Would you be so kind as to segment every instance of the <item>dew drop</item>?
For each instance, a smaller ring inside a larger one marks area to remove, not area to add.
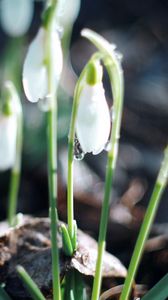
[[[82,160],[83,159],[85,154],[83,153],[85,152],[80,152],[82,153],[75,153],[74,155],[74,159],[78,161]]]
[[[78,140],[76,136],[74,142],[74,159],[80,161],[78,160],[82,160],[84,157],[85,153],[84,153]]]

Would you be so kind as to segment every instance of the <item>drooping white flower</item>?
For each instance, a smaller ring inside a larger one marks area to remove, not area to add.
[[[58,1],[58,5],[56,13],[56,22],[57,22],[61,25],[59,26],[63,26],[63,28],[67,27],[75,22],[76,19],[78,15],[80,9],[80,5],[81,1],[79,0],[73,0],[69,1],[63,0],[62,1]]]
[[[88,84],[90,83],[85,82],[79,98],[79,103],[77,116],[76,127],[76,131],[77,137],[84,152],[92,152],[93,154],[97,154],[101,152],[104,148],[108,140],[110,132],[110,126],[111,124],[109,110],[105,97],[105,94],[102,82],[99,80],[93,84]]]
[[[15,159],[16,151],[16,142],[17,128],[17,124],[16,115],[12,115],[6,116],[2,114],[0,116],[0,170],[3,171],[13,167]]]
[[[11,81],[7,81],[4,85],[3,92],[3,96],[4,100],[3,104],[1,108],[0,117],[0,170],[3,171],[13,167],[15,161],[16,153],[16,142],[17,134],[18,122],[17,122],[19,114],[21,113],[21,104],[14,86]]]
[[[31,23],[33,15],[34,5],[34,1],[32,0],[1,0],[0,5],[0,18],[2,27],[7,34],[13,37],[17,37],[25,34],[27,31]]]
[[[32,102],[36,102],[40,99],[44,99],[48,94],[48,87],[47,70],[45,62],[46,62],[46,44],[47,32],[45,28],[41,27],[38,32],[34,39],[31,43],[28,49],[23,68],[23,84],[25,93],[28,99]],[[59,37],[57,31],[53,30],[51,38],[51,45],[52,45],[50,54],[52,58],[52,66],[54,73],[55,83],[59,80],[62,69],[63,62],[62,51]]]

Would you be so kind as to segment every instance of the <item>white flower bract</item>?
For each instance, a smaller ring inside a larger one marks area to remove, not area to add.
[[[39,30],[36,36],[29,46],[27,54],[25,60],[23,68],[23,84],[25,93],[28,99],[32,102],[36,102],[40,99],[44,99],[47,95],[48,91],[48,86],[47,69],[45,63],[46,58],[45,47],[46,38],[47,32],[42,26]],[[62,69],[63,62],[62,51],[59,37],[57,31],[52,31],[51,43],[52,47],[51,48],[52,66],[54,71],[54,77],[56,83],[59,80]]]
[[[1,24],[5,32],[9,35],[13,37],[17,37],[22,35],[26,33],[31,23],[33,15],[34,5],[34,1],[32,0],[1,0],[0,5],[0,14]]]
[[[105,97],[104,90],[103,86],[101,82],[94,85],[85,84],[81,92],[79,100],[79,104],[77,116],[76,127],[76,131],[77,137],[81,145],[82,149],[85,153],[88,152],[92,152],[93,154],[97,154],[101,152],[104,148],[108,140],[110,132],[110,126],[111,124],[109,110]]]
[[[16,144],[17,126],[16,115],[14,114],[9,116],[5,116],[1,114],[0,117],[0,170],[3,171],[13,167],[15,159],[16,151]]]
[[[58,23],[59,20],[60,25],[64,27],[63,28],[70,26],[76,19],[78,15],[80,7],[81,1],[82,0],[73,0],[69,1],[63,0],[62,1],[58,1],[58,6],[56,14],[56,19]]]

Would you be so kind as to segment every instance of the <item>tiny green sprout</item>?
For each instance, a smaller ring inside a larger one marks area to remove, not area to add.
[[[63,247],[64,253],[68,256],[72,256],[73,254],[73,249],[70,236],[69,237],[69,233],[66,226],[64,225],[66,224],[62,224],[61,227],[62,237]]]

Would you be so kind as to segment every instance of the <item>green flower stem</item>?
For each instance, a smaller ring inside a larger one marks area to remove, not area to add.
[[[8,222],[10,226],[14,226],[15,225],[14,218],[16,216],[17,206],[18,193],[19,189],[20,181],[21,165],[22,147],[22,143],[23,135],[22,137],[23,131],[23,124],[22,109],[20,104],[20,110],[18,114],[17,115],[17,128],[16,147],[16,153],[15,162],[11,172],[10,186],[9,191],[9,195],[8,214]]]
[[[48,75],[48,94],[51,98],[51,105],[47,113],[47,118],[48,126],[47,130],[48,136],[48,169],[49,191],[49,195],[50,207],[49,212],[51,223],[50,227],[51,233],[51,243],[52,265],[52,271],[53,281],[52,279],[53,287],[53,300],[61,300],[61,294],[59,270],[59,253],[57,241],[57,233],[58,225],[57,208],[56,210],[57,204],[57,121],[56,123],[57,117],[57,106],[56,97],[57,85],[54,80],[53,76],[52,51],[52,47],[51,43],[52,39],[51,37],[54,24],[54,20],[55,12],[57,5],[57,1],[53,0],[52,3],[48,3],[52,5],[51,16],[48,20],[47,26],[46,27],[47,31],[46,50],[46,63]]]
[[[166,186],[168,177],[168,146],[165,151],[165,155],[158,175],[152,195],[145,215],[143,223],[141,227],[140,231],[134,250],[129,267],[127,276],[120,299],[121,300],[128,300],[130,295],[135,276],[136,276],[137,271],[143,252],[145,245],[145,243],[149,235],[150,230],[160,202],[161,198]]]
[[[79,97],[81,89],[81,84],[86,69],[86,68],[86,66],[80,76],[75,89],[74,95],[74,99],[73,104],[71,117],[70,128],[68,139],[68,176],[67,195],[67,207],[68,229],[71,240],[73,239],[74,231],[74,210],[73,191],[73,165],[74,147],[75,131],[75,127],[79,102]]]
[[[98,246],[98,254],[96,266],[95,276],[93,286],[92,296],[91,300],[98,300],[99,298],[101,286],[102,269],[103,261],[103,256],[105,248],[106,242],[105,244],[109,212],[110,201],[111,195],[111,187],[115,169],[118,152],[118,142],[120,134],[121,121],[123,102],[123,74],[120,62],[117,57],[111,45],[103,38],[99,35],[92,31],[88,29],[84,29],[82,32],[82,36],[83,36],[90,40],[99,50],[103,55],[102,59],[108,72],[111,84],[114,102],[113,105],[113,122],[112,131],[111,135],[110,142],[111,147],[108,153],[108,157],[106,173],[105,186],[105,190],[101,216],[99,233]]]
[[[68,225],[68,229],[71,240],[72,240],[75,233],[74,230],[74,211],[73,190],[73,165],[74,149],[75,129],[78,108],[79,102],[79,96],[81,91],[83,78],[84,78],[86,70],[88,66],[89,62],[100,57],[100,53],[96,53],[96,54],[92,56],[90,60],[85,67],[81,73],[75,88],[73,104],[71,118],[69,134],[68,139],[68,175],[67,196],[67,207],[68,205],[67,211]]]
[[[33,299],[36,300],[46,300],[45,298],[34,281],[31,278],[24,268],[21,266],[17,266],[17,271],[20,278],[23,282],[26,288],[30,294]]]

